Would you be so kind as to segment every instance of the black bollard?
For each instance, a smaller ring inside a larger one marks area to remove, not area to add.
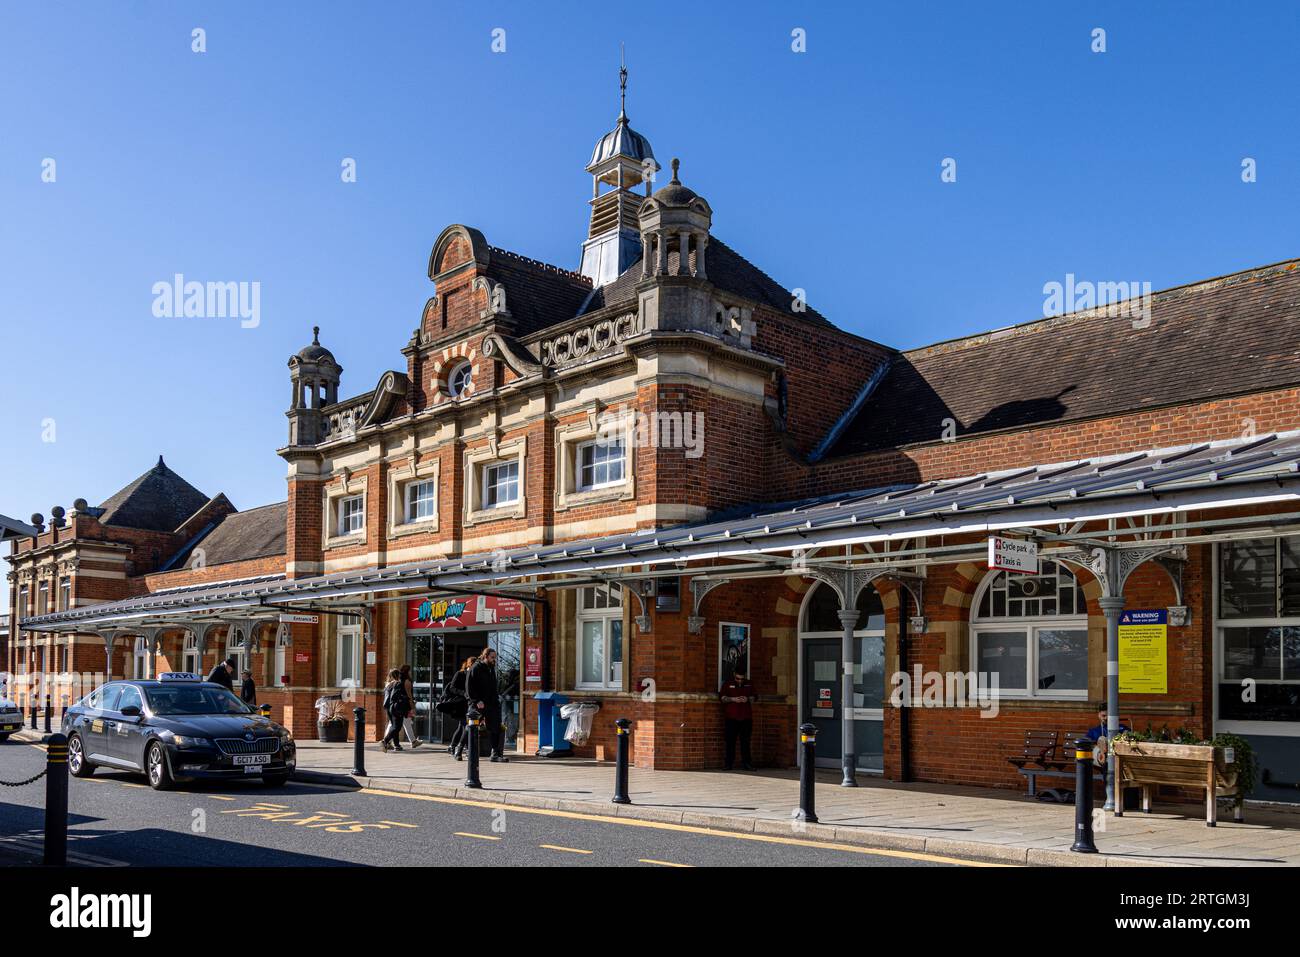
[[[357,776],[367,776],[364,760],[365,726],[365,709],[357,706],[354,710],[354,766],[350,774]]]
[[[37,699],[34,693],[29,696],[30,708],[30,729],[34,731],[37,730]]]
[[[45,865],[66,866],[68,794],[67,738],[60,733],[51,736],[47,742],[46,795],[44,849],[43,861]]]
[[[815,824],[818,820],[815,811],[815,798],[814,794],[815,778],[815,742],[817,731],[816,726],[810,723],[805,723],[799,727],[802,750],[802,757],[800,769],[800,806],[793,816],[798,820]]]
[[[616,761],[616,778],[615,793],[611,803],[622,804],[631,804],[628,792],[629,734],[631,723],[627,718],[620,718],[615,721],[617,732]]]
[[[1093,752],[1094,744],[1090,739],[1081,738],[1075,741],[1076,754],[1075,839],[1070,851],[1082,853],[1098,853],[1094,841],[1092,821],[1093,807]]]
[[[467,775],[464,787],[476,789],[481,789],[482,785],[479,775],[479,760],[480,754],[479,731],[481,723],[481,717],[477,709],[471,708],[466,715],[466,727],[468,756],[467,763]]]
[[[47,734],[51,733],[52,703],[51,696],[47,693],[45,697],[44,732]]]

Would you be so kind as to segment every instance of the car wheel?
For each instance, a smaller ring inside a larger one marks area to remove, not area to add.
[[[91,777],[95,767],[85,758],[83,742],[79,735],[73,734],[68,741],[68,764],[69,772],[73,777],[80,778]]]
[[[0,743],[6,742],[10,735],[11,734],[7,732],[0,735]]]
[[[286,773],[271,775],[262,775],[262,781],[265,786],[272,787],[282,787],[288,783],[290,775]]]
[[[174,782],[163,747],[159,742],[155,741],[148,746],[146,753],[146,768],[149,784],[155,790],[166,790],[171,788]]]

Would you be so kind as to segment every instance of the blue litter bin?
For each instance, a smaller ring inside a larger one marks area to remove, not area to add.
[[[572,745],[564,737],[566,721],[560,714],[561,707],[570,701],[567,696],[554,692],[538,692],[534,697],[538,705],[538,734],[539,746],[536,752],[537,757],[551,757],[572,756]]]

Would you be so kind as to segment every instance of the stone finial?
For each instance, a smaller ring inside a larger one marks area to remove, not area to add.
[[[671,161],[671,165],[673,176],[669,183],[680,185],[679,172],[680,160],[674,157]]]
[[[30,517],[30,524],[37,528],[38,530],[42,530],[44,525],[44,516],[40,513],[33,513]]]
[[[73,507],[74,511],[78,513],[83,513],[87,511],[89,507],[87,500],[84,498],[78,498],[74,500]]]

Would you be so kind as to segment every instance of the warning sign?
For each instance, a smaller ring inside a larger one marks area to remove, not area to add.
[[[1167,611],[1163,609],[1131,610],[1123,612],[1120,619],[1118,648],[1119,660],[1119,689],[1121,693],[1167,693]]]

